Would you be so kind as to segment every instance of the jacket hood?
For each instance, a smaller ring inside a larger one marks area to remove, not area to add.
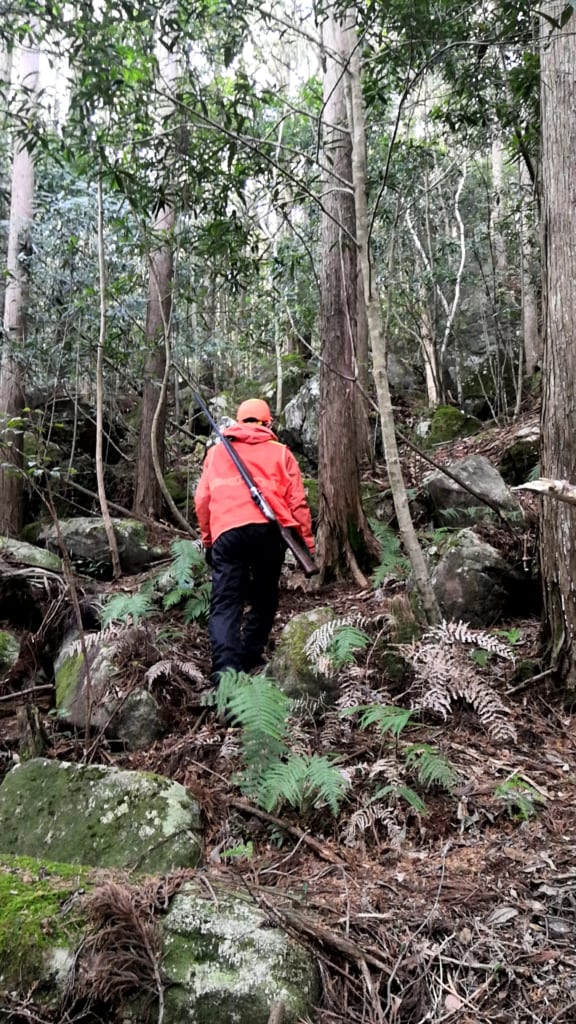
[[[225,429],[222,433],[227,439],[234,440],[250,444],[257,444],[273,440],[277,442],[277,438],[272,430],[259,424],[241,423]]]

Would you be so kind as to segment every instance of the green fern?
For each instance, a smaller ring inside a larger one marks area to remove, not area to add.
[[[380,562],[372,578],[374,588],[381,586],[387,576],[393,573],[403,579],[407,576],[410,568],[409,561],[402,553],[400,540],[397,534],[389,526],[374,518],[369,518],[369,524],[380,546]]]
[[[338,671],[348,665],[356,663],[356,652],[365,648],[371,640],[367,634],[353,625],[343,625],[336,632],[326,652],[334,669]]]
[[[411,710],[391,705],[369,704],[345,708],[340,711],[341,717],[359,714],[359,728],[366,729],[375,724],[382,733],[388,732],[397,737],[409,723],[413,714]]]
[[[419,783],[426,788],[430,788],[434,785],[439,785],[450,793],[460,781],[459,773],[437,748],[424,744],[417,744],[409,747],[404,754],[407,766],[416,768]]]
[[[349,782],[329,758],[316,755],[290,755],[287,760],[270,765],[260,781],[258,796],[261,806],[269,812],[275,810],[281,803],[286,803],[304,813],[314,804],[327,803],[333,815],[337,816],[341,804],[349,787]]]
[[[494,796],[503,802],[507,809],[510,817],[525,821],[537,814],[537,805],[546,803],[546,799],[516,772],[512,777],[495,786],[493,792]]]
[[[146,589],[132,594],[115,594],[103,607],[100,614],[101,623],[104,628],[114,621],[125,623],[130,619],[136,626],[141,619],[151,615],[155,609],[152,597]]]
[[[210,608],[211,594],[211,584],[207,582],[198,586],[193,594],[187,600],[183,610],[183,618],[185,623],[188,624],[195,620],[199,620],[203,622],[207,620]]]
[[[195,576],[199,575],[205,568],[205,560],[201,550],[196,542],[184,539],[177,539],[171,543],[172,562],[170,571],[178,587],[184,590],[188,590],[192,584]]]
[[[416,791],[405,784],[395,783],[384,786],[378,789],[371,798],[370,803],[380,800],[385,796],[391,796],[396,800],[400,798],[404,799],[407,803],[415,809],[418,814],[423,815],[427,814],[427,807],[425,803]]]
[[[211,583],[205,579],[206,567],[203,555],[196,543],[185,539],[180,539],[172,542],[171,549],[173,558],[170,569],[170,574],[176,585],[163,598],[163,609],[167,610],[183,603],[183,616],[185,624],[196,620],[207,621],[210,603]]]
[[[318,802],[326,802],[335,816],[349,783],[328,757],[291,754],[288,744],[289,718],[292,702],[271,680],[261,676],[251,677],[228,669],[220,678],[216,699],[218,713],[226,716],[242,729],[242,757],[244,765],[237,777],[241,790],[266,810],[271,811],[282,802],[303,810]]]

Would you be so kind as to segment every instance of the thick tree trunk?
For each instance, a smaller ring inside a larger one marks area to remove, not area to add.
[[[323,160],[325,167],[323,190],[321,300],[321,323],[322,357],[320,376],[319,488],[320,495],[319,512],[318,549],[323,578],[338,576],[348,569],[363,586],[365,582],[354,552],[363,549],[373,559],[377,548],[361,506],[359,456],[362,434],[361,422],[365,412],[357,384],[356,352],[358,307],[357,294],[358,271],[351,161],[351,138],[347,120],[344,65],[341,58],[346,44],[342,28],[331,17],[323,25],[323,45],[325,54]]]
[[[28,298],[28,263],[32,250],[30,235],[33,215],[34,169],[31,155],[26,148],[17,145],[13,161],[7,260],[7,280],[4,299],[4,340],[0,369],[0,533],[17,537],[22,527],[23,475],[22,431],[17,428],[17,422],[22,414],[24,402],[21,368],[26,338],[26,317]],[[33,105],[37,82],[40,52],[34,48],[23,48],[20,53],[20,63],[18,89],[30,96]],[[9,424],[15,424],[17,429],[10,429]]]
[[[572,16],[563,28],[552,28],[547,19],[541,21],[541,42],[542,177],[543,185],[542,222],[544,245],[544,331],[541,470],[544,477],[576,483],[576,274],[576,178],[573,171],[576,161],[576,76],[576,16]],[[552,662],[566,686],[573,689],[576,684],[576,507],[544,497],[542,504],[541,537],[540,549],[546,626],[549,634]],[[560,0],[545,4],[546,15],[559,19],[565,5]]]

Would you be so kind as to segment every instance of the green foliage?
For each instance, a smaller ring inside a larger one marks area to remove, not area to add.
[[[517,818],[522,821],[527,820],[537,814],[538,806],[546,803],[545,798],[531,785],[524,780],[520,774],[516,773],[508,779],[494,787],[493,793],[494,797],[502,801],[506,808],[511,818]]]
[[[405,752],[405,758],[407,766],[416,768],[419,782],[426,788],[437,785],[451,792],[459,782],[459,775],[457,771],[438,749],[427,744],[416,744],[409,747]]]
[[[313,755],[293,754],[289,747],[289,716],[291,701],[272,681],[261,676],[252,677],[229,670],[221,675],[217,695],[218,714],[228,716],[241,730],[243,769],[238,773],[237,781],[242,791],[267,811],[273,811],[283,802],[303,812],[316,805],[326,804],[335,816],[350,784],[329,758]]]
[[[210,607],[211,585],[206,578],[207,572],[204,557],[201,550],[195,542],[184,539],[178,539],[171,544],[172,559],[170,574],[176,585],[164,595],[162,607],[166,610],[181,605],[185,624],[195,621],[206,622]]]
[[[378,789],[372,797],[371,802],[379,800],[385,796],[392,797],[394,800],[403,799],[419,814],[423,815],[427,813],[427,808],[426,804],[416,791],[409,786],[399,783],[392,783]]]
[[[301,754],[289,756],[287,760],[270,765],[261,781],[259,792],[259,801],[266,810],[271,811],[284,801],[304,814],[312,805],[326,803],[335,817],[338,813],[339,808],[349,786],[348,782],[327,756]]]
[[[104,628],[114,622],[120,622],[127,624],[129,620],[136,626],[142,618],[150,617],[154,610],[154,603],[149,591],[144,589],[133,594],[117,594],[110,598],[103,607],[100,614],[101,623]]]
[[[379,564],[372,577],[372,583],[375,588],[379,587],[389,575],[393,574],[401,578],[406,578],[410,569],[410,562],[402,553],[400,539],[397,533],[386,524],[374,518],[369,518],[369,524],[380,546],[380,559]]]
[[[391,705],[369,704],[342,709],[339,714],[343,717],[360,714],[359,725],[361,729],[366,729],[375,724],[383,734],[390,733],[397,738],[409,723],[414,713],[410,710]]]
[[[331,661],[333,666],[336,671],[348,665],[356,663],[356,652],[365,649],[369,642],[369,636],[363,631],[352,625],[344,625],[338,629],[326,652]]]

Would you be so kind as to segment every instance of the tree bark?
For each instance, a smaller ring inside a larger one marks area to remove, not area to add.
[[[161,518],[164,502],[163,476],[165,457],[166,389],[163,385],[167,367],[166,356],[172,309],[173,269],[173,231],[176,212],[168,205],[159,210],[154,221],[152,246],[149,259],[149,276],[145,334],[147,353],[145,364],[139,440],[136,462],[133,507],[135,512],[149,518]],[[172,89],[177,77],[177,59],[159,44],[159,82],[166,90],[161,102],[158,117],[159,122],[169,114],[172,107]]]
[[[369,560],[375,558],[377,547],[361,506],[359,459],[362,438],[361,417],[366,415],[357,383],[356,349],[358,308],[357,291],[358,271],[351,158],[351,137],[347,119],[345,87],[345,66],[342,59],[346,45],[343,28],[330,16],[323,25],[323,49],[325,58],[323,151],[325,170],[323,185],[321,300],[321,328],[322,358],[320,374],[319,495],[318,554],[323,579],[337,577],[350,570],[359,584],[365,586],[366,581],[354,552],[363,549]]]
[[[28,299],[28,262],[32,253],[31,230],[33,217],[34,171],[32,156],[25,146],[17,144],[13,160],[7,260],[7,280],[4,299],[4,341],[0,369],[0,533],[15,537],[21,532],[23,518],[23,472],[22,429],[18,428],[17,422],[22,416],[24,401],[21,366],[26,340],[26,318]],[[39,50],[33,46],[21,48],[18,87],[21,93],[29,96],[31,105],[35,102],[39,62]],[[15,429],[10,429],[9,424],[15,424]]]
[[[554,27],[545,19],[541,20],[542,177],[543,187],[542,220],[544,248],[543,259],[543,332],[544,336],[541,465],[543,478],[576,482],[576,274],[576,178],[574,174],[576,159],[576,76],[576,16],[572,16],[563,28]],[[542,505],[540,557],[542,573],[545,623],[549,638],[552,663],[561,681],[572,690],[576,685],[576,507],[562,502],[544,501]],[[565,5],[560,0],[545,4],[547,17],[559,19]]]
[[[440,612],[430,580],[426,563],[413,526],[397,448],[393,410],[386,367],[386,347],[380,305],[371,264],[368,228],[365,119],[361,85],[361,70],[355,26],[351,15],[348,22],[348,67],[353,109],[353,151],[352,156],[357,235],[362,267],[367,315],[375,381],[382,427],[383,442],[387,468],[401,538],[410,562],[426,619],[430,624],[439,620]]]

